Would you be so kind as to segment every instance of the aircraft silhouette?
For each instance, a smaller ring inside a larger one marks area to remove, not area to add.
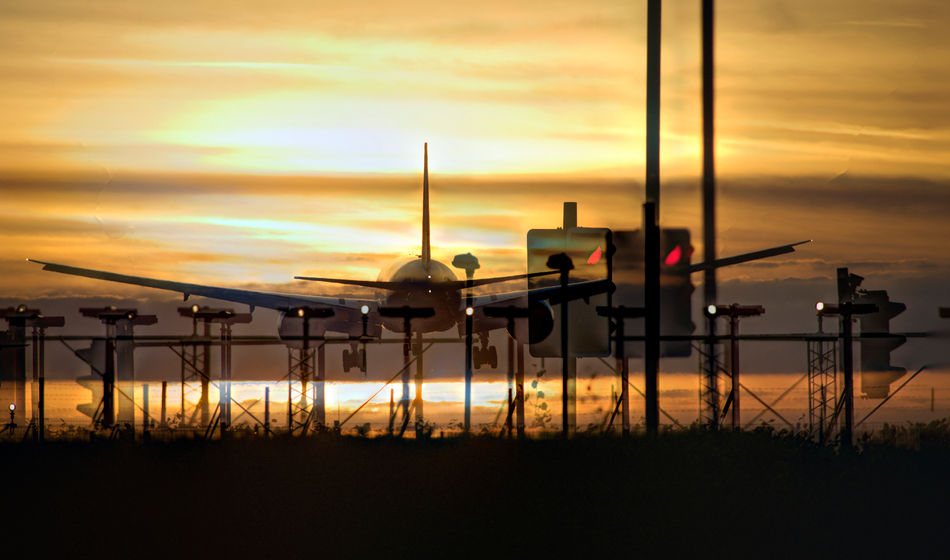
[[[459,279],[449,266],[432,258],[430,246],[428,164],[427,148],[424,144],[423,202],[421,253],[418,257],[398,261],[381,271],[377,280],[294,276],[301,280],[356,286],[377,290],[373,297],[362,298],[255,291],[134,276],[30,259],[28,261],[43,265],[43,270],[182,293],[185,300],[194,295],[245,304],[253,311],[256,306],[281,311],[278,333],[291,344],[303,334],[303,319],[309,322],[309,336],[320,337],[328,331],[348,334],[352,338],[381,336],[383,328],[395,332],[406,333],[406,323],[403,318],[383,313],[388,308],[432,308],[431,316],[412,319],[410,335],[445,331],[457,326],[461,335],[467,314],[472,315],[474,331],[486,348],[488,331],[508,327],[506,319],[490,317],[484,313],[484,307],[513,304],[530,309],[531,329],[522,324],[509,333],[523,343],[537,342],[547,337],[555,325],[551,303],[581,299],[614,290],[613,284],[606,279],[571,282],[566,289],[558,285],[516,290],[499,294],[475,295],[471,290],[480,286],[552,274],[558,271],[474,279]],[[751,253],[716,260],[711,266],[720,267],[791,252],[804,241]],[[309,312],[314,308],[333,309],[332,317],[322,317]],[[477,262],[471,254],[457,256],[454,265],[466,260]],[[709,265],[699,263],[690,265],[690,272],[697,272]],[[352,360],[344,360],[346,369],[356,365]],[[356,355],[357,343],[353,342],[352,355]]]
[[[355,337],[362,335],[379,337],[383,328],[395,332],[406,332],[403,318],[383,315],[381,309],[408,306],[414,308],[432,308],[431,317],[413,319],[411,326],[412,333],[442,332],[456,326],[463,332],[467,309],[466,302],[470,302],[476,332],[487,342],[487,331],[506,327],[506,320],[489,318],[478,310],[485,305],[519,301],[527,305],[526,296],[531,295],[531,305],[542,318],[541,324],[554,323],[548,301],[560,290],[560,286],[518,290],[502,294],[475,296],[469,291],[480,286],[557,273],[557,271],[465,280],[459,279],[450,267],[431,257],[427,143],[424,147],[423,204],[421,254],[417,257],[398,261],[383,269],[376,281],[355,279],[296,276],[295,279],[376,289],[375,297],[359,298],[255,291],[134,276],[30,259],[28,261],[43,265],[43,270],[182,293],[186,301],[191,296],[201,296],[250,305],[251,310],[262,307],[281,311],[278,334],[289,339],[301,336],[303,331],[301,317],[308,316],[310,336],[324,336],[326,331],[345,333]],[[612,289],[606,280],[573,283],[568,301]],[[332,317],[309,317],[309,311],[315,307],[333,309]],[[456,258],[474,260],[469,253]]]

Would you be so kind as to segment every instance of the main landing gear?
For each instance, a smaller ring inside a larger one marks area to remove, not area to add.
[[[353,368],[357,368],[364,373],[366,372],[365,365],[365,349],[359,348],[359,343],[355,342],[351,342],[349,350],[344,349],[342,353],[342,363],[344,371],[348,372]]]
[[[481,369],[484,365],[488,365],[493,369],[497,368],[498,364],[497,351],[495,346],[489,345],[489,339],[487,331],[486,333],[478,333],[479,343],[479,347],[472,347],[472,356],[473,364],[476,369]]]

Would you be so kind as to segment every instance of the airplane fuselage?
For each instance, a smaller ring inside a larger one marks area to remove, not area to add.
[[[408,306],[418,308],[432,308],[435,312],[431,318],[412,319],[411,328],[413,332],[440,332],[455,327],[462,315],[461,294],[457,287],[451,283],[457,282],[458,278],[448,266],[436,260],[428,260],[428,267],[423,259],[417,258],[397,262],[382,271],[379,276],[379,281],[403,282],[409,285],[410,289],[386,291],[378,295],[384,307],[397,307]],[[380,323],[387,329],[394,332],[405,332],[405,324],[402,318],[380,317]]]

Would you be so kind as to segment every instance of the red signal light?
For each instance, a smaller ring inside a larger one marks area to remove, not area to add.
[[[681,247],[678,244],[666,257],[664,260],[665,265],[669,266],[673,266],[679,263],[683,256],[683,252]]]
[[[602,256],[602,249],[599,245],[588,257],[586,262],[590,265],[593,265],[599,262]]]

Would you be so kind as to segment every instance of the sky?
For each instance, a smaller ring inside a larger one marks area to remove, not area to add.
[[[443,262],[470,250],[482,261],[481,275],[523,272],[526,230],[560,226],[562,201],[578,201],[580,225],[636,229],[643,199],[646,1],[574,1],[449,3],[414,0],[399,2],[101,2],[8,0],[0,8],[0,248],[0,298],[7,301],[134,297],[145,306],[174,299],[167,294],[41,272],[26,257],[161,278],[309,293],[321,288],[289,280],[296,274],[373,278],[390,260],[418,254],[423,142],[429,142],[433,254]],[[950,7],[945,1],[719,1],[716,5],[716,100],[719,255],[724,256],[811,238],[795,255],[721,270],[723,297],[767,307],[766,330],[812,328],[814,299],[833,297],[834,268],[844,265],[867,277],[866,287],[892,290],[892,298],[909,302],[900,326],[911,331],[939,327],[935,307],[948,304],[950,175]],[[692,229],[696,256],[701,254],[700,2],[666,1],[663,9],[661,125],[661,224]]]

